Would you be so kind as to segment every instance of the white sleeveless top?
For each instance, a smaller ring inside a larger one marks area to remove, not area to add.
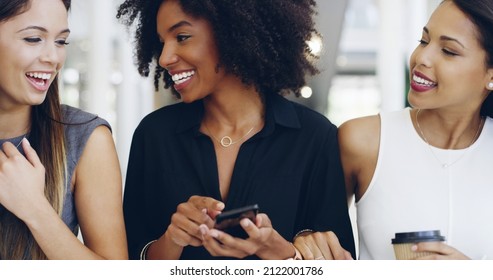
[[[396,232],[431,230],[439,230],[446,238],[446,242],[472,259],[493,259],[493,119],[487,118],[483,129],[477,141],[468,148],[460,150],[444,150],[430,146],[420,138],[412,124],[409,107],[400,111],[381,114],[381,137],[377,165],[371,182],[366,192],[356,205],[359,242],[359,259],[395,259],[391,240]],[[442,163],[453,163],[448,167],[442,167]]]

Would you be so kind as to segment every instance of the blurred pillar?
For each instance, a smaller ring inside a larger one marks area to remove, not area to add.
[[[131,40],[123,27],[117,31],[120,35],[117,43],[119,54],[117,59],[120,66],[121,74],[123,78],[117,88],[117,132],[116,136],[117,140],[117,147],[123,176],[124,180],[127,166],[132,137],[135,129],[144,116],[153,110],[153,104],[154,90],[152,86],[153,78],[144,79],[138,74],[137,69],[133,62],[133,56],[134,52]]]
[[[112,72],[112,63],[114,59],[112,52],[112,48],[113,32],[115,8],[112,1],[108,1],[90,0],[90,5],[87,22],[90,26],[88,35],[90,44],[89,59],[87,75],[88,75],[88,90],[84,97],[83,108],[111,121],[110,113],[113,111],[110,92],[111,92],[110,76]]]
[[[381,90],[382,98],[381,111],[391,111],[403,108],[405,104],[405,72],[407,59],[404,51],[403,40],[409,35],[404,33],[404,21],[408,20],[409,15],[404,13],[404,6],[402,1],[388,0],[378,0],[378,4],[380,17],[379,26],[379,36],[380,38],[377,53],[377,62],[376,71]]]
[[[348,4],[348,0],[329,1],[327,0],[318,0],[316,8],[318,13],[315,17],[316,28],[322,35],[323,48],[319,59],[317,65],[320,71],[320,74],[307,78],[307,85],[312,88],[313,94],[309,99],[301,98],[294,98],[290,95],[290,99],[303,104],[327,116],[328,101],[327,97],[331,86],[331,80],[336,72],[336,59],[339,49],[339,44],[341,36],[345,12]]]

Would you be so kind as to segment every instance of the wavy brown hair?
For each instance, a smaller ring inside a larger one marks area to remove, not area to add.
[[[207,20],[212,26],[219,53],[219,66],[224,68],[227,73],[231,73],[241,78],[246,85],[254,85],[261,94],[293,92],[298,96],[301,87],[305,86],[305,78],[307,74],[315,75],[318,71],[310,58],[310,52],[307,42],[315,32],[313,17],[315,4],[315,0],[178,0],[184,12],[194,17]],[[154,69],[154,83],[157,90],[160,80],[164,80],[164,88],[169,88],[173,83],[169,74],[156,63],[162,50],[162,45],[158,38],[156,24],[157,12],[160,6],[165,0],[127,0],[119,6],[116,17],[127,26],[136,28],[135,37],[136,50],[135,55],[139,73],[144,76],[148,76]]]
[[[46,171],[45,180],[45,195],[57,213],[61,216],[65,192],[66,180],[66,150],[61,108],[59,96],[58,81],[57,76],[49,87],[45,101],[39,105],[32,107],[30,132],[28,137],[32,146],[36,151]],[[31,233],[24,222],[8,211],[2,206],[0,213],[0,259],[46,259],[45,255],[35,241]],[[0,0],[0,23],[27,11],[30,7],[31,1],[39,1],[37,0]],[[70,8],[71,0],[61,0],[68,11]]]

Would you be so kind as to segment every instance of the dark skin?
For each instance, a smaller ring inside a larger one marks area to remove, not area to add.
[[[183,12],[177,0],[166,0],[161,4],[157,17],[158,34],[163,46],[158,64],[176,78],[174,88],[179,92],[183,102],[204,101],[204,115],[200,129],[202,133],[209,135],[214,144],[217,162],[219,185],[222,202],[209,197],[194,196],[178,206],[165,233],[148,248],[147,259],[179,259],[185,246],[203,246],[214,256],[223,256],[241,258],[254,254],[263,259],[284,259],[294,255],[294,248],[274,229],[266,214],[258,214],[255,225],[248,219],[241,220],[241,224],[250,237],[246,239],[236,238],[213,228],[215,218],[225,207],[223,201],[227,201],[234,166],[241,144],[262,129],[264,124],[263,116],[265,109],[259,93],[255,87],[247,85],[237,76],[226,72],[221,68],[216,71],[219,59],[218,50],[214,41],[212,26],[205,20],[192,17]],[[226,134],[236,143],[228,147],[222,146],[217,139],[221,139]]]

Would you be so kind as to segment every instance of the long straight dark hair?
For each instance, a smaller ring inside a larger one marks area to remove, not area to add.
[[[55,78],[48,90],[46,98],[41,104],[32,107],[30,130],[28,138],[32,146],[36,151],[46,171],[45,178],[45,195],[50,203],[59,215],[62,215],[63,202],[65,193],[66,179],[66,150],[58,83],[58,77]],[[23,221],[19,219],[0,205],[0,259],[46,259],[45,255],[35,241],[31,233]],[[0,0],[0,22],[3,22],[11,18],[23,13],[29,9],[33,0]],[[71,0],[61,0],[68,11],[70,8]]]

